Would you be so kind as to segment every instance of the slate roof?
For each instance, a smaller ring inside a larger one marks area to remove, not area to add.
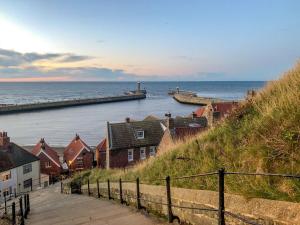
[[[207,127],[207,118],[205,117],[198,117],[194,118],[186,117],[176,117],[174,120],[174,128],[195,127]],[[164,120],[163,123],[166,127],[166,120]]]
[[[89,151],[92,151],[90,147],[76,134],[75,138],[74,138],[66,148],[64,151],[64,160],[68,162],[68,163],[70,162],[72,163],[75,159],[75,158],[79,153],[80,155],[81,150],[84,148]]]
[[[7,147],[0,147],[0,172],[6,171],[15,168],[32,162],[39,161],[39,158],[24,149],[16,144],[12,142],[11,141]]]
[[[145,120],[141,121],[134,121],[119,123],[109,123],[107,124],[109,143],[109,147],[111,150],[122,149],[127,149],[136,147],[151,146],[157,146],[160,142],[163,135],[163,130],[161,124],[162,120]],[[144,139],[136,139],[136,130],[144,130]]]
[[[38,156],[39,152],[40,154],[41,149],[49,156],[48,158],[56,163],[60,168],[61,164],[60,166],[59,156],[56,151],[49,146],[45,141],[43,137],[34,147],[31,152],[35,155]]]

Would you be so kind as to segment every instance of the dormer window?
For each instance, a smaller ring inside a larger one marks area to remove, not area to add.
[[[138,130],[134,133],[136,133],[136,138],[139,139],[144,139],[144,130]]]

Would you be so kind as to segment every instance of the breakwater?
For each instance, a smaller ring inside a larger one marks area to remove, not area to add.
[[[178,93],[173,95],[173,98],[177,101],[184,104],[189,104],[196,105],[205,106],[213,102],[223,102],[226,100],[222,100],[217,98],[210,98],[197,96],[186,94],[182,94]]]
[[[8,105],[4,105],[0,106],[0,114],[4,114],[19,113],[31,111],[45,110],[61,108],[79,106],[97,104],[116,102],[127,101],[138,100],[147,98],[145,94],[134,94],[132,95],[111,96],[107,97],[92,98],[84,99],[77,99],[58,101],[49,102],[45,102],[26,104]]]

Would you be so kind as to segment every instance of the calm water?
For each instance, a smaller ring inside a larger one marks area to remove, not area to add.
[[[127,117],[138,120],[142,119],[148,115],[155,115],[162,118],[166,112],[171,112],[174,116],[179,115],[183,116],[189,114],[197,108],[196,106],[186,105],[179,104],[167,95],[168,89],[175,89],[178,85],[181,89],[194,91],[202,96],[217,97],[230,100],[234,100],[243,99],[248,89],[260,89],[265,83],[263,82],[143,82],[142,87],[146,88],[148,93],[147,99],[143,100],[95,105],[77,107],[24,113],[0,116],[0,130],[6,130],[14,141],[21,145],[29,145],[34,144],[43,136],[50,144],[58,146],[67,144],[73,137],[75,133],[79,133],[89,145],[96,145],[105,135],[106,121],[117,122],[123,121]],[[71,82],[65,83],[0,83],[0,104],[7,103],[15,104],[35,102],[51,101],[92,97],[117,95],[129,90],[135,89],[137,83],[133,82],[85,82],[83,83]]]

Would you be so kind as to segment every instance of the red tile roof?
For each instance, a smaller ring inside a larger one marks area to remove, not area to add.
[[[201,107],[195,111],[196,117],[200,117],[203,116],[203,115],[205,111],[205,107]]]
[[[217,103],[212,103],[212,108],[213,106],[214,111],[219,112],[220,112],[221,117],[223,117],[227,114],[230,113],[230,112],[233,108],[237,106],[238,103],[236,102],[221,102]]]
[[[96,149],[101,152],[106,152],[107,146],[106,142],[106,138],[105,138],[97,145]]]
[[[61,167],[60,160],[59,162],[59,157],[56,151],[49,146],[45,141],[43,137],[34,147],[32,150],[32,154],[36,155],[37,156],[42,152],[44,152],[47,157],[54,162],[57,166]]]
[[[66,148],[64,151],[64,160],[69,163],[72,163],[75,159],[80,153],[83,149],[86,149],[87,151],[91,151],[90,147],[76,134],[75,138],[74,138]]]

